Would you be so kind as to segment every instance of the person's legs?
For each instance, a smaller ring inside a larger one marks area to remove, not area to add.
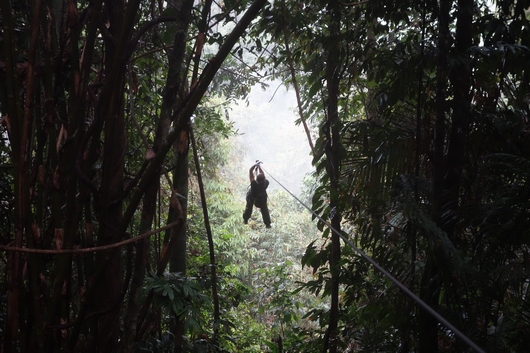
[[[252,214],[254,201],[251,197],[250,194],[247,194],[246,201],[246,206],[243,215],[244,222],[246,225]]]
[[[262,215],[263,221],[267,228],[270,228],[271,226],[271,221],[269,211],[266,203],[262,205],[262,206],[260,209]]]

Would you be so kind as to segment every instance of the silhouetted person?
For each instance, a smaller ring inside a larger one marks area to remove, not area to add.
[[[262,215],[263,221],[267,228],[271,228],[271,223],[270,216],[267,205],[267,194],[266,190],[270,182],[266,178],[258,162],[249,169],[250,189],[247,193],[246,198],[246,207],[243,215],[244,223],[247,224],[253,212],[253,205],[259,208]]]

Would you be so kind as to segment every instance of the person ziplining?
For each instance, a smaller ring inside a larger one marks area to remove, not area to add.
[[[263,162],[257,161],[249,170],[250,187],[246,196],[246,207],[243,215],[244,223],[247,224],[252,215],[254,205],[260,209],[264,223],[267,229],[271,227],[271,221],[269,211],[267,205],[267,194],[266,190],[270,182],[266,178],[260,165]]]

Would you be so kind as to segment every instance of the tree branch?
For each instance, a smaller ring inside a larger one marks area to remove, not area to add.
[[[138,31],[131,39],[127,45],[127,48],[125,52],[125,58],[129,58],[134,50],[138,42],[143,35],[151,28],[162,22],[171,22],[176,21],[176,16],[160,16],[156,18],[143,24],[141,28]]]
[[[299,87],[294,66],[293,61],[291,54],[289,42],[289,33],[287,29],[287,22],[285,10],[285,0],[282,0],[282,15],[284,19],[282,28],[284,33],[284,40],[288,65],[291,75],[291,77],[295,91],[297,103],[298,111],[299,115],[305,131],[312,154],[316,157],[315,149],[312,140],[310,131],[307,122],[306,118],[303,111],[302,104]]]

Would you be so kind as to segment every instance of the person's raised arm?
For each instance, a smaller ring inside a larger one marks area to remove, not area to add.
[[[253,165],[249,170],[249,178],[251,183],[255,180],[254,173],[255,165]]]

